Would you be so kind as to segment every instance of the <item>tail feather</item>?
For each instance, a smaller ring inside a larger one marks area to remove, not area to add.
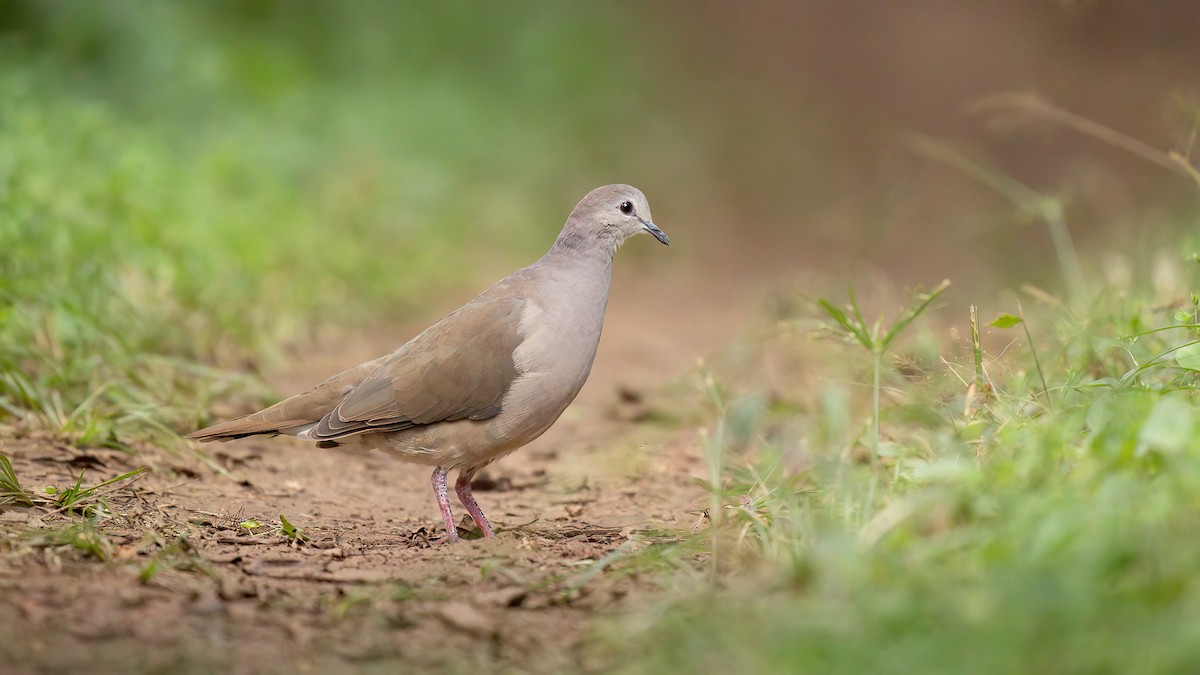
[[[389,355],[359,365],[335,375],[309,390],[296,395],[258,412],[210,426],[187,434],[186,438],[202,442],[219,440],[224,441],[258,435],[300,434],[310,428],[330,411],[334,409],[345,396],[373,372],[375,368],[388,359]]]
[[[219,423],[187,434],[186,438],[203,442],[218,441],[225,441],[257,435],[266,435],[293,434],[313,423],[309,420],[298,419],[284,420],[267,420],[260,417],[256,419],[257,415],[252,415]]]

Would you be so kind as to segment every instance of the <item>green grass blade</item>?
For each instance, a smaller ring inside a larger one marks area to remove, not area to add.
[[[950,282],[947,278],[928,293],[915,295],[912,302],[884,337],[881,342],[881,351],[886,351],[890,345],[910,323],[926,311],[930,304],[949,288]]]
[[[840,309],[824,299],[820,299],[819,303],[824,310],[845,330],[851,335],[863,346],[867,349],[871,349],[871,342],[865,331],[854,324],[849,319]]]
[[[29,507],[35,505],[29,493],[21,486],[14,469],[8,457],[0,452],[0,504],[16,504]]]

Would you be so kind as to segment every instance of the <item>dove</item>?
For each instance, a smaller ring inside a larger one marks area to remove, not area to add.
[[[646,197],[635,186],[616,184],[593,189],[574,207],[549,251],[534,263],[507,276],[390,353],[337,374],[314,387],[260,411],[186,434],[187,438],[203,442],[224,441],[258,435],[285,435],[316,442],[318,447],[346,446],[379,451],[404,462],[433,466],[432,485],[449,541],[459,540],[446,487],[448,474],[458,471],[454,492],[486,538],[495,534],[472,493],[471,479],[480,469],[526,445],[547,431],[576,397],[590,374],[602,332],[616,250],[635,234],[649,234],[666,246],[670,238],[654,223]]]

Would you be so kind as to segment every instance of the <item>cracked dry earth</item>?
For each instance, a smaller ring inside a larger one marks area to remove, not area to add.
[[[696,357],[716,349],[733,337],[741,292],[728,286],[688,305],[690,285],[656,289],[655,303],[637,302],[638,279],[616,287],[594,375],[577,401],[547,435],[484,471],[476,480],[476,496],[498,530],[498,538],[432,546],[440,527],[427,467],[401,464],[379,455],[319,449],[294,439],[254,439],[202,447],[206,460],[150,449],[133,458],[113,450],[73,448],[31,436],[0,439],[24,487],[70,486],[82,468],[87,486],[143,465],[151,470],[107,496],[113,512],[82,538],[104,548],[109,560],[104,563],[54,534],[82,518],[48,514],[44,510],[0,507],[0,659],[3,672],[289,672],[404,671],[422,669],[553,672],[597,669],[590,638],[598,622],[645,604],[661,587],[650,576],[615,572],[609,563],[654,541],[684,536],[698,526],[706,495],[693,479],[705,474],[694,430],[656,423],[646,396],[687,371]],[[311,359],[273,384],[287,392],[395,346],[359,337],[333,357]],[[278,529],[281,513],[309,539],[293,544]],[[693,331],[673,316],[703,321],[713,330]],[[471,537],[469,517],[459,508],[460,532]]]

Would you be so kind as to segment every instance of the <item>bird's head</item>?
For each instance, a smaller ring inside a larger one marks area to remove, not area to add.
[[[649,234],[665,245],[669,244],[669,236],[653,223],[649,205],[644,194],[633,186],[621,184],[601,186],[591,191],[575,206],[559,238],[559,244],[575,246],[603,244],[613,253],[623,243],[634,235],[642,233]]]

